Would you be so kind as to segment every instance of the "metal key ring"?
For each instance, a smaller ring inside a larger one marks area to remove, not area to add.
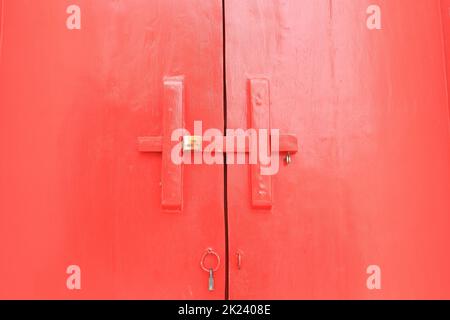
[[[214,249],[208,248],[203,255],[200,262],[200,265],[203,270],[207,272],[210,272],[211,269],[206,268],[204,264],[205,260],[208,255],[212,255],[216,257],[217,261],[217,263],[216,267],[211,270],[214,272],[218,271],[218,270],[220,266],[220,259],[219,255],[213,250]]]

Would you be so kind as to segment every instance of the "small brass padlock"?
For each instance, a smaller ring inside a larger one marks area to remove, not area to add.
[[[183,136],[182,147],[183,145],[183,151],[186,152],[195,151],[193,152],[198,152],[202,151],[202,137],[200,136]]]

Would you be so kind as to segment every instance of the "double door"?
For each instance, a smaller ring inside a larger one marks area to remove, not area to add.
[[[46,1],[0,0],[0,150],[0,298],[89,299],[101,298],[174,299],[428,298],[449,297],[450,189],[450,147],[447,91],[440,1],[434,1],[344,0],[335,1],[213,0],[166,1],[54,0]],[[251,142],[242,152],[226,143],[212,152],[205,131],[213,130],[226,141],[229,134],[252,129],[270,129],[270,141],[280,142],[271,152],[272,173],[262,175],[261,162],[252,163]],[[193,161],[175,162],[177,147]],[[172,140],[175,129],[186,129]]]

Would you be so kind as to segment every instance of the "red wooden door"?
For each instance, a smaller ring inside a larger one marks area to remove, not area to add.
[[[209,247],[224,260],[225,252],[223,166],[187,165],[180,169],[169,164],[170,131],[184,122],[190,131],[195,120],[202,120],[205,127],[221,128],[223,124],[222,10],[221,1],[193,0],[189,1],[143,0],[126,1],[54,0],[42,1],[2,0],[0,51],[0,287],[0,298],[156,298],[205,299],[225,297],[225,267],[223,262],[215,274],[215,291],[208,292],[208,274],[200,268],[200,259]],[[138,149],[137,139],[144,136],[162,137],[154,153],[143,153],[148,146],[145,139]],[[207,255],[205,264],[213,264],[214,255]]]
[[[209,299],[224,298],[227,288],[225,270],[228,262],[228,292],[231,299],[267,298],[450,298],[449,266],[450,156],[444,49],[442,38],[441,8],[446,26],[445,1],[433,0],[408,1],[326,0],[276,0],[223,1],[217,0],[163,1],[55,0],[46,1],[0,0],[0,298],[138,298]],[[227,163],[226,191],[223,164],[176,165],[170,156],[172,131],[183,126],[192,133],[194,120],[201,120],[204,129],[224,127],[223,62],[225,58],[227,129],[265,128],[280,129],[282,142],[279,171],[264,177],[257,166]],[[214,275],[214,291],[208,291],[208,273],[201,269],[202,257],[207,269],[220,262]],[[299,151],[291,144],[290,135],[298,136]],[[225,54],[223,58],[222,23],[225,27]]]
[[[229,290],[231,299],[262,298],[450,298],[450,259],[447,253],[450,248],[450,166],[449,130],[440,5],[438,1],[378,0],[302,1],[228,0],[225,5],[227,110],[228,128],[248,128],[252,123],[254,101],[270,115],[270,126],[283,132],[297,134],[300,152],[291,155],[291,164],[281,164],[278,174],[257,180],[248,166],[228,165],[228,201],[230,263]],[[257,200],[264,199],[264,207]]]

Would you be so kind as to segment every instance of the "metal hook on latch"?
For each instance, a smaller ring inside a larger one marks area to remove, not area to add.
[[[288,152],[284,159],[287,165],[289,165],[292,161],[292,159],[290,153]]]

